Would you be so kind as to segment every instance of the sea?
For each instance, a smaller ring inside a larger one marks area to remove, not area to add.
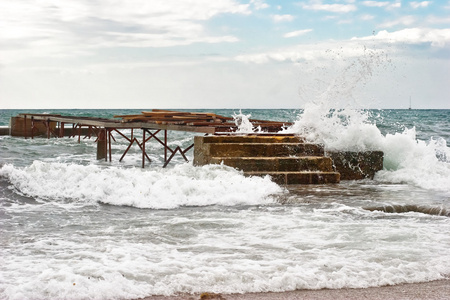
[[[433,281],[450,278],[450,110],[427,110],[329,109],[316,102],[299,109],[220,109],[190,110],[213,112],[219,115],[293,122],[281,132],[301,135],[309,141],[323,144],[326,150],[357,151],[383,150],[384,154],[384,169],[377,172],[373,180],[343,181],[339,184],[282,186],[272,182],[270,177],[246,177],[238,170],[222,165],[192,166],[193,150],[187,151],[188,163],[179,154],[165,169],[163,147],[155,140],[150,140],[146,147],[152,162],[141,168],[141,151],[135,144],[123,160],[118,162],[129,143],[116,133],[112,148],[112,161],[96,160],[96,144],[94,138],[28,138],[0,136],[0,299],[133,299],[153,295],[175,295],[207,292],[216,293],[280,292],[302,289],[323,289],[362,288]],[[10,117],[25,112],[111,118],[115,115],[135,114],[147,109],[46,110],[0,110],[0,126],[7,126]],[[169,131],[169,146],[186,148],[192,144],[195,133]]]

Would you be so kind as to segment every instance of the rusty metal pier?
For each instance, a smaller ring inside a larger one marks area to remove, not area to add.
[[[117,140],[112,133],[116,133],[128,141],[128,146],[119,160],[121,162],[135,142],[142,151],[142,168],[144,168],[146,160],[150,161],[146,148],[146,143],[153,139],[164,147],[164,168],[168,165],[177,152],[187,161],[186,153],[193,148],[194,143],[184,149],[179,146],[171,148],[168,143],[168,131],[176,131],[193,132],[207,134],[222,134],[235,132],[237,128],[234,118],[210,113],[187,112],[167,110],[155,110],[145,111],[137,115],[118,115],[111,119],[89,117],[67,116],[56,114],[20,114],[16,117],[11,118],[11,126],[10,131],[12,136],[22,136],[26,138],[33,138],[37,136],[41,136],[61,138],[65,136],[76,137],[81,141],[81,137],[88,138],[94,137],[97,144],[97,159],[112,160],[112,142]],[[250,119],[253,125],[261,127],[262,132],[277,132],[290,123]],[[135,130],[142,130],[142,141],[135,134]],[[131,130],[130,135],[125,134],[123,130]]]

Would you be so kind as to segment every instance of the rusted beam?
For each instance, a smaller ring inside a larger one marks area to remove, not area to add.
[[[163,166],[164,169],[169,163],[175,155],[177,151],[178,152],[179,152],[185,160],[187,162],[189,161],[186,156],[185,153],[191,149],[194,145],[193,143],[192,145],[187,148],[184,150],[182,150],[180,146],[177,146],[173,151],[171,155],[168,160],[167,160]]]
[[[167,160],[167,148],[165,145],[164,150],[164,162],[168,161]],[[164,144],[167,145],[167,130],[164,130]]]
[[[24,119],[24,134],[26,140],[27,138],[27,117],[25,114]],[[31,118],[32,127],[31,128],[31,134],[33,140],[32,132],[33,126],[33,115]]]
[[[146,131],[147,130],[143,129],[143,135],[142,152],[142,168],[146,167],[145,166],[145,147],[146,141],[145,137]]]
[[[64,128],[65,124],[64,122],[60,122],[59,135],[60,138],[64,137]]]
[[[113,138],[111,131],[111,129],[107,129],[108,134],[109,150],[109,160],[111,163],[112,159],[112,151],[111,142],[111,138]]]

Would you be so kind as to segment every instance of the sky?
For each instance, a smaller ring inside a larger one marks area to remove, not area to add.
[[[307,1],[231,0],[85,0],[67,1],[45,0],[0,0],[0,109],[30,108],[172,108],[230,108],[234,109],[257,108],[302,108],[308,103],[326,101],[338,107],[394,109],[412,108],[423,109],[450,109],[450,1],[399,1],[311,0]]]

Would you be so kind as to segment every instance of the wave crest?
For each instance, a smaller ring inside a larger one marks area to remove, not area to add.
[[[268,204],[274,201],[273,195],[282,192],[282,188],[271,181],[269,177],[245,177],[239,172],[226,166],[214,165],[195,167],[190,164],[182,164],[170,169],[155,168],[151,169],[125,168],[111,167],[105,168],[95,165],[82,166],[74,164],[50,163],[35,161],[30,167],[17,168],[12,165],[5,165],[0,170],[0,176],[6,177],[17,190],[26,195],[45,200],[65,200],[89,203],[102,203],[114,205],[132,206],[139,208],[168,209],[184,206],[222,205],[226,206]]]

